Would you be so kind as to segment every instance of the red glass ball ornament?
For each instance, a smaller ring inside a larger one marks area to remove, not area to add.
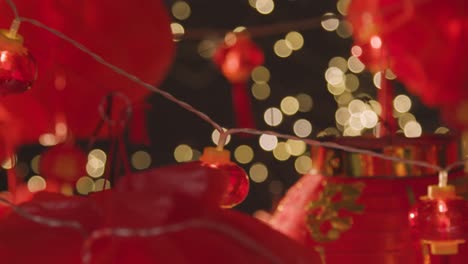
[[[444,193],[449,193],[449,195],[431,195],[423,197],[411,210],[408,217],[410,225],[415,235],[425,243],[430,244],[432,254],[437,255],[449,255],[458,253],[458,244],[464,243],[468,236],[468,201],[454,195],[455,194],[453,186],[442,187],[434,186],[428,188],[445,188]]]
[[[235,206],[244,201],[248,194],[249,190],[249,179],[247,173],[240,167],[236,164],[230,160],[230,152],[226,150],[219,150],[213,147],[208,147],[204,149],[203,154],[200,159],[202,162],[202,164],[224,171],[228,175],[229,183],[220,203],[221,207],[230,208]]]
[[[39,167],[41,174],[47,178],[56,180],[63,183],[73,183],[81,177],[86,174],[87,155],[79,148],[72,144],[64,143],[53,147],[45,152],[40,159]]]
[[[21,36],[17,35],[11,35],[7,30],[0,30],[0,96],[11,94],[21,93],[29,89],[32,85],[36,78],[36,64],[33,57],[23,45],[23,40]]]

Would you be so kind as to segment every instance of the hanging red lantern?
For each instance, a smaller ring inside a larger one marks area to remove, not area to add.
[[[34,54],[38,64],[38,77],[33,89],[27,92],[36,100],[34,106],[24,103],[21,96],[7,97],[0,102],[12,113],[26,111],[30,115],[18,118],[27,128],[23,142],[28,143],[36,143],[40,135],[46,133],[54,133],[56,123],[64,123],[72,134],[77,138],[88,138],[102,119],[97,110],[102,98],[116,90],[127,96],[132,104],[138,103],[152,92],[119,75],[94,60],[75,47],[45,30],[23,21],[20,32],[29,51]],[[159,84],[166,74],[173,56],[174,48],[167,11],[161,1],[143,1],[136,5],[131,1],[119,1],[105,0],[101,1],[27,0],[15,0],[20,16],[36,19],[48,26],[64,33],[98,54],[105,60],[122,68],[151,84]],[[0,24],[7,25],[13,20],[13,14],[4,0],[0,4],[1,13]],[[28,123],[38,116],[40,111],[45,113],[46,127],[34,127]],[[121,113],[126,104],[121,102],[117,102],[112,105],[114,113]],[[107,129],[102,129],[97,137],[108,137]],[[146,129],[143,127],[134,127],[129,131]]]
[[[252,42],[248,34],[249,33],[244,32],[232,33],[228,33],[225,39],[225,42],[219,46],[213,58],[215,63],[221,70],[224,75],[232,85],[232,98],[237,127],[250,128],[254,128],[255,126],[247,84],[248,80],[253,69],[259,65],[263,64],[264,58],[263,52],[261,50],[256,44]]]
[[[69,142],[66,142],[59,145],[54,146],[47,150],[40,158],[39,169],[42,175],[49,179],[55,180],[64,183],[74,183],[81,177],[86,174],[87,155],[80,148]]]
[[[326,263],[422,263],[423,255],[420,241],[413,238],[408,221],[408,212],[412,206],[412,200],[426,191],[426,186],[434,182],[434,170],[396,162],[386,161],[368,155],[321,149],[312,161],[317,165],[316,172],[304,176],[288,191],[270,220],[272,226],[310,248],[323,247]],[[457,150],[450,138],[436,136],[414,139],[393,136],[378,138],[341,138],[336,140],[340,145],[357,146],[374,150],[398,157],[431,162],[440,164],[440,157],[444,157],[448,163],[455,161],[452,156]],[[468,253],[467,248],[461,248],[459,255],[453,256],[453,263],[463,263]],[[464,174],[454,174],[453,180],[463,178]]]
[[[436,185],[431,185],[428,189],[428,196],[424,196],[413,208],[409,214],[409,219],[410,223],[413,228],[416,235],[423,243],[430,245],[431,254],[436,255],[454,255],[458,253],[459,249],[459,245],[465,243],[468,238],[468,201],[456,196],[454,186],[450,185],[441,187]]]
[[[350,4],[347,17],[353,27],[353,33],[356,44],[372,43],[373,38],[380,38],[382,47],[388,58],[388,65],[392,70],[411,92],[421,97],[422,101],[431,106],[448,106],[468,97],[468,69],[462,65],[468,58],[468,52],[464,43],[468,43],[468,17],[464,0],[435,1],[423,1],[411,0],[407,1],[395,0],[353,0]],[[377,59],[373,64],[377,64],[382,59]]]

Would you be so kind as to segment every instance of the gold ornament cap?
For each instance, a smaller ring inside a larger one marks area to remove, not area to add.
[[[200,161],[212,164],[226,164],[231,163],[230,155],[230,151],[223,149],[219,149],[215,147],[205,147],[202,156],[200,157]]]
[[[430,249],[432,254],[435,255],[454,255],[458,254],[458,245],[463,243],[466,241],[462,240],[457,240],[441,241],[423,240],[423,242],[430,245]]]
[[[444,199],[442,200],[451,199],[455,199],[457,198],[455,190],[455,187],[452,185],[441,186],[437,185],[431,185],[429,186],[428,187],[428,198],[432,200],[435,199]]]

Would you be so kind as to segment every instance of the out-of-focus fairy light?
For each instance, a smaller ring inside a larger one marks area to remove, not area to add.
[[[354,98],[354,97],[351,93],[346,91],[347,92],[344,92],[336,98],[336,100],[339,106],[341,106],[348,105]]]
[[[294,123],[293,128],[294,133],[299,137],[303,137],[301,138],[308,137],[312,132],[312,125],[308,120],[304,119],[299,119]]]
[[[351,54],[356,57],[358,57],[362,55],[362,48],[360,46],[356,45],[354,45],[351,49]]]
[[[193,156],[193,152],[191,147],[185,144],[181,144],[177,146],[174,151],[174,157],[177,162],[184,162],[191,161]]]
[[[287,34],[285,38],[286,42],[287,45],[293,50],[299,50],[303,47],[304,43],[304,39],[302,35],[299,32],[293,31]]]
[[[308,112],[312,110],[313,106],[313,100],[311,96],[307,94],[302,93],[297,95],[296,94],[296,98],[299,103],[299,111],[302,112]]]
[[[349,120],[349,125],[352,129],[357,130],[359,131],[363,129],[364,127],[363,123],[361,121],[361,115],[357,116],[351,116]]]
[[[31,161],[30,166],[33,172],[37,174],[40,174],[39,165],[41,155],[40,157],[40,155],[36,155],[36,157],[35,155]]]
[[[7,157],[2,163],[1,167],[4,169],[11,169],[16,166],[17,161],[17,157],[18,156],[14,155],[10,157]]]
[[[373,82],[374,86],[380,89],[381,87],[381,72],[378,72],[374,74],[373,78]]]
[[[252,181],[257,183],[261,183],[265,181],[268,177],[268,170],[266,166],[262,163],[256,163],[252,165],[249,170],[249,175]]]
[[[407,122],[403,129],[405,137],[412,138],[420,137],[422,133],[422,128],[420,124],[416,121],[412,120],[414,121],[411,121]]]
[[[34,193],[35,192],[41,191],[46,189],[47,186],[46,181],[44,178],[38,175],[35,175],[30,178],[27,183],[27,187],[29,191]]]
[[[325,13],[323,18],[321,22],[322,27],[326,30],[329,31],[333,31],[337,29],[340,23],[339,19],[335,17],[333,13]]]
[[[280,161],[284,161],[290,158],[290,149],[289,145],[285,142],[279,142],[276,147],[273,151],[273,154],[276,159]]]
[[[251,76],[253,81],[256,83],[263,84],[268,82],[270,78],[270,72],[266,67],[262,66],[258,66],[252,70]]]
[[[259,138],[259,144],[262,149],[266,151],[271,151],[277,147],[278,141],[277,137],[272,135],[262,134]]]
[[[131,162],[133,167],[138,170],[143,170],[148,168],[149,167],[150,167],[152,160],[150,154],[145,151],[139,150],[141,151],[137,151],[131,155]],[[174,152],[174,156],[176,151],[176,149]]]
[[[237,26],[237,27],[233,29],[233,32],[237,33],[245,31],[247,28],[243,26]]]
[[[212,57],[216,49],[216,43],[212,40],[206,39],[208,40],[203,40],[198,44],[197,49],[198,52],[200,56],[206,59],[208,59]]]
[[[374,100],[371,100],[367,103],[369,103],[370,107],[378,116],[381,115],[382,111],[382,107],[380,103],[379,102]]]
[[[289,147],[287,149],[288,153],[293,156],[299,156],[303,154],[306,150],[306,143],[300,140],[296,140],[288,139],[286,143]]]
[[[337,85],[332,85],[329,83],[327,83],[327,88],[329,92],[333,95],[337,96],[343,94],[346,90],[346,88],[345,83],[341,83]]]
[[[242,164],[246,164],[252,161],[253,157],[254,157],[254,153],[251,147],[250,147],[246,145],[241,145],[236,148],[234,152],[234,156],[237,161]]]
[[[450,129],[446,127],[438,127],[435,131],[434,133],[437,134],[446,134],[450,132]]]
[[[225,44],[229,46],[233,46],[237,41],[237,37],[235,33],[231,32],[229,32],[225,34],[224,40]]]
[[[102,178],[95,181],[95,187],[94,191],[96,192],[101,191],[104,189],[104,186],[106,190],[111,189],[111,185],[110,181]]]
[[[255,7],[260,14],[262,14],[266,15],[271,13],[272,12],[273,12],[275,6],[273,0],[256,0],[255,5]]]
[[[351,116],[351,115],[347,107],[340,107],[335,113],[335,118],[337,123],[344,126],[345,125],[348,123]]]
[[[90,178],[86,176],[79,178],[77,182],[75,187],[78,193],[84,195],[86,195],[95,190],[95,185],[94,181]]]
[[[305,174],[311,170],[312,166],[312,161],[310,157],[303,155],[305,156],[301,156],[296,159],[294,164],[295,168],[296,171],[300,174]]]
[[[283,118],[283,116],[281,112],[278,108],[274,107],[269,107],[264,113],[264,122],[270,126],[277,126],[282,122]]]
[[[219,137],[220,139],[220,134],[218,130],[216,129],[214,129],[211,136],[212,142],[217,145],[218,145]],[[229,143],[231,139],[231,137],[229,134],[226,139],[226,142],[224,142],[224,145],[230,144]],[[227,131],[225,130],[227,129],[223,128],[224,131]]]
[[[288,57],[292,54],[292,50],[288,45],[284,39],[279,39],[281,40],[276,41],[273,47],[275,54],[279,57],[284,58]]]
[[[397,78],[397,77],[394,72],[390,69],[386,69],[385,73],[385,77],[390,80],[393,80]]]
[[[100,149],[93,149],[88,155],[88,161],[86,165],[86,170],[89,176],[96,178],[100,177],[104,174],[106,161],[107,157],[106,153]]]
[[[270,86],[266,83],[254,83],[252,86],[252,93],[254,97],[258,100],[263,100],[267,99],[270,95],[271,91]]]
[[[294,97],[290,96],[286,96],[288,97],[283,98],[280,104],[280,107],[283,113],[287,115],[293,115],[297,113],[299,109],[299,104],[298,100]]]
[[[172,6],[171,10],[174,17],[180,20],[183,20],[188,19],[191,13],[191,9],[188,3],[184,1],[176,1]]]
[[[348,127],[344,130],[343,135],[346,136],[352,136],[352,137],[356,136],[360,136],[361,134],[361,130],[357,130],[351,127]]]
[[[356,91],[359,87],[359,78],[354,74],[350,73],[345,75],[345,85],[348,90],[352,92]]]
[[[354,56],[352,56],[348,58],[348,67],[351,72],[356,73],[360,73],[365,69],[365,65],[360,61],[358,57]]]
[[[350,102],[348,106],[348,109],[351,115],[354,116],[359,117],[362,112],[366,109],[366,105],[363,101],[355,99]]]
[[[256,9],[256,4],[257,0],[248,0],[249,4],[252,8]]]
[[[341,84],[339,83],[344,83],[344,74],[342,70],[341,70],[337,67],[330,67],[326,70],[325,74],[325,78],[328,83],[335,86]]]
[[[382,46],[382,41],[380,37],[376,35],[375,35],[371,37],[370,42],[371,47],[375,49],[380,49]]]
[[[54,134],[50,133],[46,133],[39,136],[39,143],[43,146],[53,146],[57,144],[58,144],[58,142]]]
[[[343,15],[347,15],[347,11],[349,4],[351,0],[339,0],[336,5],[338,12]]]
[[[337,35],[342,38],[347,38],[351,37],[352,33],[352,24],[345,20],[341,20],[336,30]]]
[[[373,111],[369,110],[364,110],[361,114],[360,116],[360,120],[362,124],[364,127],[369,129],[374,127],[376,126],[378,122],[378,118],[377,114]]]
[[[346,72],[348,69],[347,61],[345,58],[341,57],[337,56],[339,57],[332,57],[334,58],[330,59],[329,64],[328,62],[329,67],[334,67],[339,68],[342,72]]]
[[[410,113],[403,113],[398,117],[398,121],[399,127],[403,129],[406,125],[408,122],[412,121],[416,121],[416,119],[414,115]]]
[[[185,33],[185,29],[184,28],[181,24],[174,22],[170,24],[171,31],[173,35],[173,40],[175,41],[179,41]]]
[[[405,95],[399,95],[395,97],[393,101],[393,105],[396,111],[400,113],[404,113],[409,111],[411,109],[412,103],[409,97]]]

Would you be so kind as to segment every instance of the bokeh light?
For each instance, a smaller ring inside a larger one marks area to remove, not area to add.
[[[400,113],[404,113],[409,111],[411,109],[412,103],[409,97],[405,95],[399,95],[395,97],[393,101],[393,105],[396,111]]]
[[[270,72],[266,67],[262,66],[258,66],[252,70],[251,76],[253,81],[256,83],[263,84],[268,82],[270,78]]]
[[[262,149],[266,151],[271,151],[276,148],[277,144],[278,144],[278,140],[276,136],[266,134],[262,134],[259,138],[259,144]]]
[[[216,129],[214,129],[211,136],[212,142],[217,145],[218,145],[219,140],[220,138],[220,134],[218,130]],[[231,139],[231,137],[229,134],[226,138],[226,142],[224,142],[224,145],[228,145]],[[223,128],[224,131],[227,131],[225,130],[227,129]]]
[[[290,153],[291,151],[289,145],[285,142],[279,142],[276,147],[273,151],[273,154],[276,159],[280,161],[284,161],[290,158],[291,154]]]
[[[309,172],[312,168],[312,159],[309,157],[304,155],[297,158],[296,159],[294,165],[296,171],[300,174],[305,174]]]
[[[308,112],[312,110],[313,106],[313,100],[311,96],[307,94],[301,93],[297,95],[296,98],[299,103],[299,111],[302,112]]]
[[[266,83],[254,83],[252,86],[252,95],[258,100],[266,100],[270,95],[271,91],[270,86]]]
[[[281,40],[276,41],[273,47],[275,53],[278,57],[283,58],[289,57],[292,53],[292,49],[291,48],[284,39],[279,39]]]
[[[181,144],[177,146],[174,151],[174,157],[177,162],[184,162],[191,161],[193,156],[193,152],[191,147],[185,144]]]
[[[47,186],[46,181],[44,178],[38,175],[35,175],[30,178],[27,183],[27,187],[29,191],[34,193],[35,192],[41,191],[46,189]]]
[[[261,14],[266,15],[271,13],[272,12],[273,12],[275,6],[273,0],[256,0],[255,5],[256,10]]]
[[[133,167],[138,170],[143,170],[149,168],[151,164],[152,160],[150,154],[145,151],[139,150],[141,151],[137,151],[131,155],[131,162]],[[177,147],[176,150],[174,152],[174,156],[176,156]]]
[[[184,1],[176,1],[172,6],[171,10],[174,17],[180,20],[183,20],[188,19],[191,13],[191,9],[188,3]]]
[[[79,178],[77,182],[75,187],[77,192],[82,195],[87,195],[95,190],[95,184],[93,180],[89,177],[85,176],[80,178]]]
[[[241,145],[236,148],[234,152],[234,156],[237,161],[238,162],[242,164],[246,164],[252,161],[253,157],[254,157],[254,153],[251,147],[246,145]]]
[[[285,38],[286,42],[286,43],[291,49],[296,51],[301,49],[302,48],[304,44],[304,40],[303,36],[299,32],[293,31],[287,34]]]
[[[329,31],[333,31],[337,29],[340,23],[339,19],[335,17],[333,13],[326,13],[323,18],[321,22],[322,27],[326,30]]]
[[[252,181],[257,183],[261,183],[265,181],[268,177],[268,170],[266,166],[262,163],[256,163],[252,165],[249,170],[249,175]]]
[[[299,109],[299,104],[298,100],[294,97],[290,96],[286,96],[288,97],[283,98],[280,104],[280,107],[283,113],[287,115],[293,115],[297,113]]]
[[[270,107],[272,108],[268,108],[264,113],[264,122],[270,126],[277,126],[281,123],[283,119],[283,115],[279,109],[275,107]]]
[[[405,137],[412,138],[420,137],[422,134],[422,128],[420,124],[417,121],[413,120],[406,123],[403,129]]]
[[[293,130],[296,136],[304,138],[304,137],[308,137],[312,132],[313,127],[312,126],[311,122],[305,119],[300,119],[296,121],[293,126]]]

